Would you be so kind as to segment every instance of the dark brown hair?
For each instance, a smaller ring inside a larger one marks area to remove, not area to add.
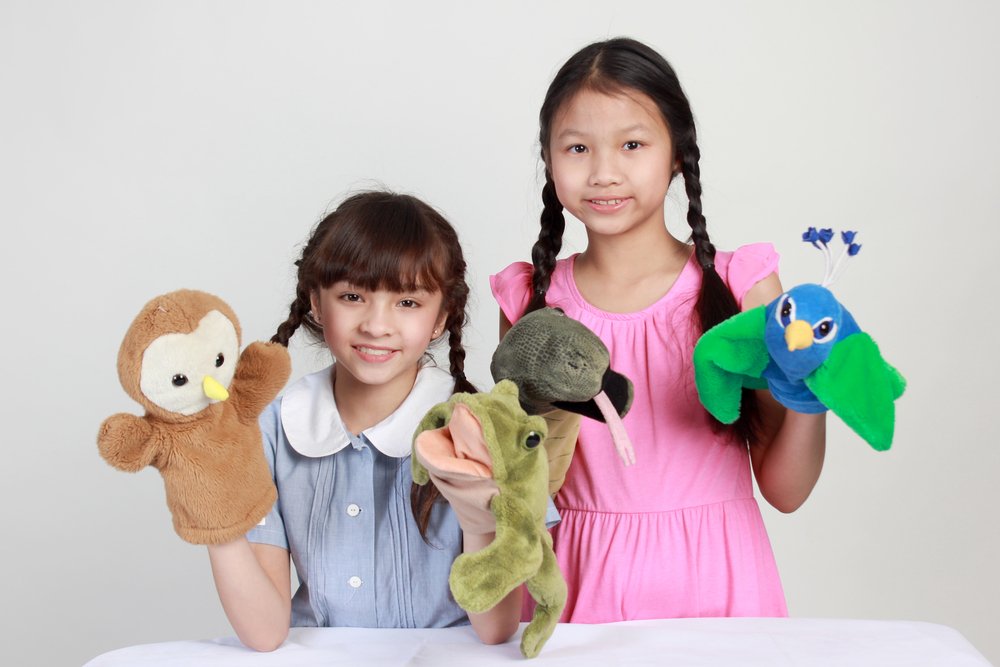
[[[442,308],[446,313],[445,329],[448,333],[450,373],[455,380],[455,391],[474,393],[477,389],[465,378],[464,367],[466,354],[462,342],[469,288],[466,279],[466,264],[456,231],[441,214],[416,197],[384,191],[366,191],[350,196],[317,224],[297,261],[296,295],[290,306],[288,316],[270,340],[286,346],[292,336],[301,326],[317,339],[323,340],[322,328],[310,315],[312,294],[341,280],[371,290],[409,291],[418,287],[443,294]],[[423,534],[426,530],[433,505],[440,492],[432,485],[411,487],[412,512]]]
[[[645,95],[656,104],[669,131],[689,202],[687,216],[697,260],[702,270],[702,282],[695,308],[702,333],[740,311],[735,298],[715,268],[716,249],[710,240],[702,207],[702,187],[700,181],[700,157],[693,114],[686,96],[673,69],[663,57],[645,44],[629,38],[617,38],[588,45],[572,56],[560,69],[549,86],[539,114],[539,137],[543,160],[547,161],[552,124],[559,110],[581,90],[591,90],[608,94],[618,94],[636,91]],[[546,165],[546,181],[542,191],[543,208],[538,239],[532,249],[532,296],[525,313],[544,307],[550,282],[562,244],[565,222],[550,171]],[[756,437],[759,413],[752,391],[744,391],[741,416],[734,427],[743,441],[752,441]]]

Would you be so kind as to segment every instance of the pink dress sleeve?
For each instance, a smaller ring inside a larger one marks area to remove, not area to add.
[[[773,273],[777,273],[779,256],[771,243],[758,243],[742,246],[733,252],[729,263],[727,281],[729,287],[741,308],[746,294],[757,283]]]
[[[531,287],[532,265],[526,262],[515,262],[496,274],[490,276],[490,285],[494,296],[506,318],[512,323],[516,322],[523,313],[530,299]]]

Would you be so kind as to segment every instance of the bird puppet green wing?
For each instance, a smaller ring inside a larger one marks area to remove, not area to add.
[[[696,386],[704,406],[715,418],[724,423],[732,423],[739,417],[741,392],[744,387],[759,389],[768,386],[761,376],[771,359],[764,339],[765,321],[765,307],[761,306],[731,317],[707,331],[699,340],[694,351],[694,362]]]
[[[905,379],[896,369],[882,358],[878,346],[867,333],[859,332],[844,338],[834,347],[825,361],[804,379],[806,385],[824,405],[828,407],[875,449],[881,451],[889,449],[893,438],[895,416],[893,402],[903,394],[906,384]]]

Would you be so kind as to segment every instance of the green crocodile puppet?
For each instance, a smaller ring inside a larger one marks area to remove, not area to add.
[[[448,581],[456,602],[465,610],[477,614],[492,608],[523,582],[537,604],[532,620],[522,634],[520,648],[524,657],[535,658],[556,627],[566,601],[567,589],[552,548],[552,540],[546,528],[548,464],[542,443],[548,433],[544,418],[527,414],[519,404],[517,384],[503,379],[488,393],[458,393],[430,410],[418,426],[414,439],[412,463],[414,481],[421,486],[432,480],[440,488],[449,486],[477,496],[477,508],[484,516],[460,516],[463,526],[472,526],[487,520],[486,513],[495,517],[495,540],[482,551],[457,556]]]

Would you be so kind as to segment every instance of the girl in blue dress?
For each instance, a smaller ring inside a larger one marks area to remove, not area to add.
[[[410,455],[413,431],[427,410],[457,391],[476,391],[465,377],[462,329],[466,319],[466,266],[455,229],[438,213],[415,197],[368,191],[349,198],[316,226],[298,261],[296,297],[272,340],[286,345],[299,328],[327,345],[335,361],[330,367],[296,381],[261,415],[260,423],[265,450],[279,495],[273,510],[247,536],[230,543],[208,547],[216,586],[227,617],[243,644],[259,650],[273,650],[285,640],[290,626],[339,626],[405,628],[446,627],[470,623],[482,641],[496,644],[509,638],[517,629],[521,598],[512,596],[490,611],[469,618],[450,596],[447,580],[453,559],[462,552],[479,550],[492,542],[493,535],[463,534],[455,514],[434,489],[412,486]],[[426,350],[443,339],[449,344],[449,372],[435,366]],[[290,562],[294,564],[299,585],[292,595]]]

